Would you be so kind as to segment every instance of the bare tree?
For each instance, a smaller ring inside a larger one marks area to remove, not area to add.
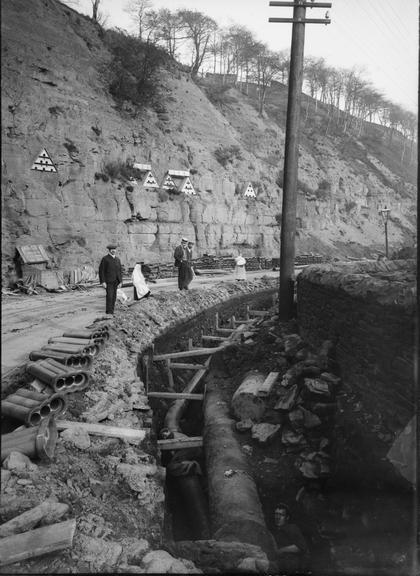
[[[99,8],[101,0],[91,0],[92,8],[92,19],[96,22],[98,22]]]
[[[93,21],[103,27],[106,24],[108,16],[101,12],[100,12],[99,8],[101,3],[101,0],[91,0],[92,8],[92,17]]]
[[[145,31],[144,29],[145,25],[145,21],[147,18],[147,11],[151,8],[152,4],[152,0],[128,0],[126,7],[124,9],[132,18],[136,26],[137,31],[137,35],[140,40],[143,40]]]
[[[178,10],[177,13],[182,23],[185,34],[191,41],[193,48],[192,60],[190,73],[192,77],[196,77],[205,57],[210,53],[210,40],[214,32],[218,27],[214,20],[200,12],[188,10]]]
[[[267,91],[272,81],[280,72],[280,58],[279,54],[268,50],[267,46],[263,44],[259,44],[259,51],[253,63],[253,70],[250,77],[256,81],[258,90],[259,116],[262,117],[264,113],[264,108]]]
[[[167,9],[160,9],[156,14],[156,39],[163,44],[164,47],[173,58],[176,58],[178,49],[180,45],[187,37],[183,34],[183,29],[184,25],[179,14],[175,12],[174,13]]]

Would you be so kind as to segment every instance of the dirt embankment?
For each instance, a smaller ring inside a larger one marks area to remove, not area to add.
[[[67,517],[76,519],[77,524],[73,547],[67,551],[7,567],[9,573],[46,572],[53,571],[57,573],[111,571],[129,564],[140,564],[149,551],[161,549],[163,534],[165,472],[157,457],[155,433],[152,424],[152,415],[144,386],[137,372],[138,354],[154,341],[157,336],[176,326],[184,319],[191,319],[212,304],[216,305],[236,296],[243,296],[273,288],[277,281],[262,280],[237,284],[221,284],[207,291],[191,290],[187,293],[156,294],[147,301],[142,301],[130,308],[118,311],[110,327],[110,338],[101,353],[93,362],[88,390],[68,395],[68,409],[64,419],[76,422],[99,423],[118,427],[145,430],[146,438],[139,444],[114,438],[92,436],[80,429],[63,431],[60,435],[52,462],[22,462],[17,468],[4,463],[2,470],[2,521],[6,521],[48,499],[69,505]],[[26,374],[12,382],[8,392],[23,386],[29,388],[30,376]],[[175,571],[195,570],[188,562]],[[21,423],[3,422],[3,433],[6,426],[12,427]]]

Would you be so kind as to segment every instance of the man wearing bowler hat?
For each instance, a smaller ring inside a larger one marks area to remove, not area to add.
[[[99,281],[106,290],[106,315],[113,315],[118,286],[122,283],[122,269],[120,259],[116,255],[116,244],[110,244],[107,246],[108,254],[102,258],[99,268]]]
[[[189,262],[187,245],[188,243],[188,239],[184,237],[181,240],[181,244],[176,247],[174,253],[175,265],[178,269],[178,284],[179,290],[188,290],[188,286],[192,279],[192,271]]]

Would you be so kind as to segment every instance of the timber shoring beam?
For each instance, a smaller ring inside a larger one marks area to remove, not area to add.
[[[270,557],[273,553],[274,540],[266,525],[256,486],[245,457],[233,433],[233,422],[229,415],[229,409],[227,405],[213,383],[207,385],[207,389],[204,402],[204,421],[203,439],[208,480],[209,503],[213,538],[221,541],[226,540],[244,542],[260,546]],[[233,474],[224,474],[229,470],[233,470]]]

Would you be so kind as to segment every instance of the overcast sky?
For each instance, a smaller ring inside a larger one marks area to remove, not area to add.
[[[332,7],[329,11],[332,22],[328,25],[306,24],[305,56],[324,57],[328,65],[346,68],[356,67],[365,72],[365,77],[390,100],[417,114],[418,98],[418,82],[419,50],[418,46],[419,14],[418,0],[332,0]],[[257,39],[267,44],[271,50],[278,51],[290,48],[291,24],[268,23],[269,17],[292,17],[293,8],[269,6],[269,0],[152,0],[152,8],[157,9],[165,7],[171,10],[182,8],[197,10],[211,17],[222,27],[236,23],[248,27]],[[131,26],[130,18],[124,10],[128,0],[101,0],[101,10],[107,17],[106,27],[118,27],[129,30]],[[91,0],[79,0],[78,5],[72,4],[79,11],[91,15]],[[307,9],[307,17],[324,18],[325,8]]]

